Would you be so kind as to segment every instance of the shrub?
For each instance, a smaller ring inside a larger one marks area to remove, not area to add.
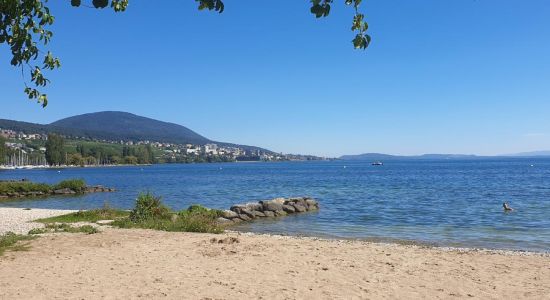
[[[178,213],[180,216],[189,215],[201,215],[209,217],[214,218],[214,219],[219,217],[222,216],[222,211],[214,209],[210,209],[201,205],[196,204],[189,206],[188,210],[183,210]]]
[[[82,179],[73,179],[69,180],[66,180],[62,181],[55,185],[53,187],[54,190],[67,188],[76,192],[83,192],[86,187],[86,182]]]
[[[138,197],[136,201],[136,206],[131,212],[129,218],[132,222],[137,223],[153,219],[161,219],[170,218],[171,212],[167,207],[162,204],[160,197],[156,197],[152,194],[148,192],[149,193],[141,193]]]

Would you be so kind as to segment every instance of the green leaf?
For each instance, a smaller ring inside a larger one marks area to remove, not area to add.
[[[108,0],[93,0],[92,3],[95,8],[97,8],[101,9],[107,7],[109,2]]]

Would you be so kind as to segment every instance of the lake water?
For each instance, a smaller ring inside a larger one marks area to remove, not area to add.
[[[210,207],[224,209],[236,203],[280,197],[309,195],[319,199],[321,206],[320,211],[270,220],[263,220],[239,226],[240,230],[298,235],[347,238],[371,239],[385,241],[413,241],[446,246],[473,247],[550,251],[550,159],[487,159],[462,161],[450,160],[432,161],[416,160],[388,161],[382,166],[371,166],[370,162],[335,161],[327,162],[249,163],[162,165],[147,167],[83,168],[56,170],[24,170],[0,171],[0,179],[17,179],[26,178],[34,181],[53,183],[70,178],[83,178],[90,184],[99,184],[117,189],[116,193],[100,193],[74,197],[58,197],[0,202],[0,206],[69,209],[87,209],[100,207],[106,202],[117,208],[131,208],[139,191],[150,191],[163,197],[166,204],[175,209],[182,209],[196,203]],[[502,209],[502,201],[508,201],[515,211],[505,214]]]

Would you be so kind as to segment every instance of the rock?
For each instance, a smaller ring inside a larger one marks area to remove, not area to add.
[[[284,211],[288,213],[295,213],[296,209],[293,206],[289,205],[284,205],[282,206],[283,210]]]
[[[317,201],[313,199],[309,198],[310,199],[306,199],[306,202],[308,210],[317,210],[319,209],[319,205]]]
[[[230,221],[234,224],[237,224],[242,222],[243,220],[237,217],[237,218],[230,219],[232,220]]]
[[[281,210],[280,211],[276,211],[274,212],[275,216],[286,216],[287,214],[285,211]]]
[[[222,212],[222,216],[227,219],[231,219],[238,218],[238,214],[236,212],[229,210],[225,210],[223,211]]]
[[[276,203],[282,204],[281,205],[285,203],[286,199],[284,198],[276,198],[272,200],[270,201],[272,201]]]
[[[283,207],[283,204],[277,201],[273,200],[269,200],[265,201],[262,201],[260,202],[262,205],[264,213],[266,211],[274,211],[272,212],[278,211],[282,211]]]
[[[97,186],[87,186],[78,192],[90,193],[103,192],[113,192],[116,190],[113,188],[109,188],[99,185],[95,185]]]
[[[253,219],[245,214],[239,214],[239,218],[244,221],[249,221]]]
[[[314,211],[319,209],[319,207],[317,206],[315,206],[311,205],[313,206],[308,206],[308,211]]]
[[[254,211],[251,213],[253,213],[255,217],[266,217],[265,213],[258,211]]]
[[[288,199],[288,201],[295,202],[299,200],[304,200],[304,197],[292,197]]]
[[[275,217],[275,213],[271,211],[265,211],[262,213],[266,216],[264,217]]]
[[[256,217],[254,213],[250,210],[245,208],[240,210],[240,215],[245,215],[252,219]]]
[[[231,205],[230,210],[239,214],[241,213],[241,209],[246,209],[246,205],[242,204],[237,204],[232,206]]]
[[[65,189],[59,189],[54,191],[54,194],[61,195],[76,194],[76,192],[68,188],[63,188]]]
[[[308,207],[313,206],[318,207],[318,202],[313,199],[309,198],[305,200],[306,203]]]
[[[224,224],[228,224],[233,222],[229,219],[221,217],[220,216],[217,220],[217,223],[222,224],[222,225]]]
[[[257,202],[249,202],[251,203],[246,203],[246,208],[251,211],[262,211],[262,204],[261,204]]]
[[[307,211],[307,207],[305,207],[305,206],[298,203],[295,203],[293,206],[298,214],[299,213],[305,212]]]
[[[306,201],[302,198],[298,199],[292,202],[296,205],[300,205],[306,208],[307,210],[307,205]]]

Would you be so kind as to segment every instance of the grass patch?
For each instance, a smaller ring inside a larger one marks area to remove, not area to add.
[[[86,182],[82,179],[71,179],[69,180],[65,180],[60,182],[52,187],[53,190],[63,189],[67,188],[76,192],[84,192],[84,191],[86,187]]]
[[[177,232],[191,232],[214,233],[219,233],[223,232],[223,228],[217,223],[217,219],[222,212],[209,209],[198,205],[194,205],[185,210],[178,212],[174,212],[162,204],[161,198],[148,193],[143,193],[138,196],[135,209],[130,214],[128,218],[123,218],[116,220],[110,225],[122,228],[138,228],[159,230]]]
[[[90,225],[85,225],[77,227],[73,227],[66,223],[60,224],[48,224],[43,228],[32,229],[29,233],[29,235],[34,235],[38,234],[51,233],[64,232],[73,233],[77,233],[94,234],[99,232],[96,228]]]
[[[29,249],[29,245],[18,243],[20,241],[27,241],[35,238],[33,236],[21,235],[16,234],[12,232],[8,232],[3,235],[0,235],[0,256],[7,250],[14,251],[25,251]]]
[[[36,220],[36,222],[40,222],[45,224],[54,223],[68,223],[85,222],[89,222],[94,223],[100,220],[115,220],[128,217],[130,214],[130,212],[122,210],[113,209],[108,207],[104,207],[104,208],[85,211],[80,211],[73,213],[47,218]]]
[[[36,183],[25,181],[6,181],[4,182],[0,182],[0,194],[21,193],[35,192],[50,193],[52,190],[50,185],[42,183]]]
[[[150,193],[142,193],[137,198],[135,208],[131,211],[118,210],[111,208],[107,205],[100,209],[85,211],[81,211],[69,214],[37,220],[39,222],[46,224],[46,229],[34,229],[28,234],[39,234],[49,232],[73,232],[68,230],[72,230],[65,227],[66,223],[87,222],[96,222],[100,220],[115,220],[109,225],[121,228],[137,228],[179,232],[223,233],[223,227],[217,223],[217,218],[221,216],[221,211],[211,209],[198,205],[192,205],[188,209],[177,212],[170,209],[163,204],[161,198],[157,197]],[[58,228],[52,226],[64,226]],[[64,223],[60,225],[54,225],[59,223]]]

